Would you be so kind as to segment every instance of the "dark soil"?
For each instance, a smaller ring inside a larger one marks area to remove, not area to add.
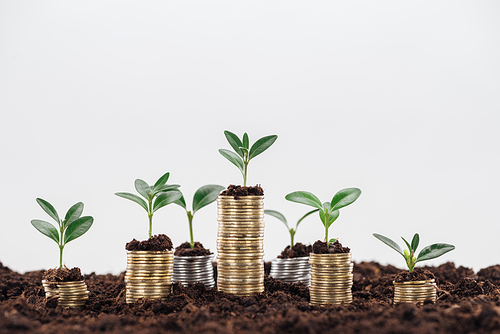
[[[43,274],[42,279],[51,282],[67,282],[80,281],[84,279],[81,273],[80,268],[76,267],[69,269],[65,266],[62,268],[57,268],[49,269]]]
[[[125,249],[129,251],[161,251],[170,250],[173,248],[173,244],[171,240],[167,235],[163,234],[159,234],[151,237],[147,240],[143,241],[139,241],[135,239],[126,244]]]
[[[307,246],[301,243],[296,243],[293,247],[287,246],[281,253],[278,257],[279,258],[288,258],[307,257],[312,251],[312,247],[311,245],[307,245]]]
[[[44,271],[37,271],[21,274],[14,272],[0,264],[0,333],[115,333],[119,334],[154,333],[229,333],[245,334],[270,333],[340,333],[344,334],[365,333],[458,333],[500,333],[500,289],[493,282],[460,275],[473,271],[457,268],[451,263],[429,268],[435,273],[438,283],[438,299],[436,303],[418,306],[412,304],[392,305],[393,291],[392,282],[400,269],[371,262],[363,262],[354,264],[353,303],[345,305],[322,307],[309,305],[309,289],[301,283],[287,284],[271,278],[265,277],[265,292],[247,297],[239,297],[219,292],[215,289],[207,290],[201,283],[185,287],[175,284],[172,294],[165,301],[141,300],[133,304],[126,304],[124,275],[85,275],[84,279],[91,293],[85,307],[81,309],[64,309],[45,299],[41,281]],[[455,283],[447,281],[445,277],[459,277]]]
[[[317,254],[326,254],[345,253],[349,253],[351,249],[347,247],[343,247],[341,243],[338,240],[333,243],[330,243],[327,247],[327,243],[320,240],[318,240],[313,244],[312,249],[312,253]]]
[[[401,282],[418,281],[431,280],[435,278],[434,274],[431,271],[423,269],[419,267],[415,267],[411,273],[408,270],[398,273],[395,278],[395,282]]]
[[[229,185],[228,188],[221,193],[220,196],[233,196],[235,200],[236,199],[240,197],[249,196],[262,196],[264,195],[264,191],[261,187],[260,185],[253,186],[243,187],[239,185]]]
[[[203,245],[199,242],[195,242],[194,244],[194,248],[191,248],[190,243],[191,242],[184,242],[179,246],[175,248],[174,256],[204,256],[211,255],[212,253],[209,249],[205,249]]]

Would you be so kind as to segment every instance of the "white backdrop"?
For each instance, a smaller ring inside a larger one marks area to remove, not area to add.
[[[356,203],[344,209],[329,233],[351,249],[355,261],[372,260],[404,267],[403,258],[371,236],[374,231],[396,239],[419,231],[422,245],[438,242],[454,243],[457,249],[428,264],[438,264],[448,261],[477,269],[500,263],[497,241],[500,233],[498,213],[499,194],[500,30],[500,3],[493,1],[423,1],[415,3],[396,1],[254,1],[245,3],[232,1],[0,1],[0,6],[0,170],[2,189],[0,193],[0,261],[18,272],[54,267],[59,263],[57,245],[30,226],[30,219],[50,219],[34,201],[38,196],[51,202],[62,216],[77,201],[85,202],[84,214],[96,218],[90,232],[66,246],[64,263],[81,267],[84,273],[117,273],[126,269],[124,244],[134,238],[147,239],[147,215],[138,205],[115,196],[118,191],[134,192],[134,180],[139,177],[151,183],[168,170],[172,173],[169,183],[179,183],[190,206],[195,189],[205,184],[240,184],[242,179],[237,169],[216,152],[220,148],[229,148],[222,131],[249,132],[251,142],[265,135],[276,134],[280,137],[272,147],[249,164],[249,184],[263,184],[266,208],[282,211],[293,224],[309,207],[284,201],[286,193],[307,189],[326,202],[342,187],[359,187],[364,192]],[[187,219],[180,206],[168,206],[155,214],[154,233],[167,233],[177,245],[189,239]],[[195,238],[214,251],[216,247],[216,208],[215,203],[195,215]],[[290,239],[282,223],[267,216],[265,235],[265,260],[275,259]],[[323,228],[317,216],[311,216],[300,226],[295,240],[309,244],[323,237]]]

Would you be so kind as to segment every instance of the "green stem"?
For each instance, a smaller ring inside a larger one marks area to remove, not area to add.
[[[325,227],[325,235],[327,247],[329,247],[328,231],[329,227],[328,225],[329,219],[329,212],[325,212],[325,221],[323,222]]]
[[[294,245],[294,237],[295,231],[291,230],[290,229],[291,242],[290,247],[291,249]]]
[[[60,253],[60,261],[59,268],[62,268],[63,267],[63,263],[62,258],[63,260],[63,253],[64,245],[59,245]]]
[[[62,222],[59,222],[60,233],[60,237],[59,248],[60,252],[59,257],[60,255],[59,268],[61,268],[62,270],[63,264],[63,252],[64,246],[63,242],[64,238],[64,222],[60,221]]]
[[[148,213],[149,223],[149,238],[153,237],[152,236],[152,220],[153,216],[152,207],[152,198],[150,198],[149,201]]]
[[[187,211],[188,220],[189,224],[190,240],[190,246],[192,250],[194,247],[194,237],[192,223],[194,215],[190,212],[192,211]]]
[[[247,178],[247,170],[248,162],[245,161],[244,164],[244,176],[243,174],[244,180],[244,186],[243,184],[244,188],[246,186]]]

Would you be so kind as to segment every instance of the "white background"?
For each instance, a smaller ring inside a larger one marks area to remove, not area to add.
[[[326,202],[342,187],[359,187],[364,192],[356,203],[346,208],[329,232],[352,250],[354,261],[376,261],[404,267],[403,258],[370,235],[375,231],[397,240],[419,231],[422,246],[437,242],[455,243],[457,249],[428,264],[451,261],[477,270],[498,263],[499,208],[500,4],[495,1],[284,1],[0,1],[0,261],[15,270],[24,271],[55,267],[58,263],[58,246],[29,225],[32,218],[51,220],[34,201],[38,196],[51,202],[62,216],[77,201],[85,202],[84,214],[96,218],[90,232],[66,246],[64,261],[68,266],[81,266],[83,273],[117,273],[125,270],[125,243],[134,238],[147,239],[147,213],[136,204],[113,195],[120,191],[134,192],[134,179],[141,178],[152,184],[165,172],[171,171],[170,183],[179,183],[190,206],[195,189],[205,184],[241,184],[241,173],[216,151],[220,148],[230,148],[222,132],[227,129],[241,135],[248,131],[251,143],[264,135],[278,134],[277,143],[249,164],[249,184],[261,184],[265,190],[265,207],[283,212],[292,224],[310,208],[283,200],[288,192],[307,189]],[[181,207],[169,205],[154,216],[154,233],[168,233],[176,246],[189,239],[187,219]],[[195,215],[195,238],[214,251],[216,247],[216,207],[214,203]],[[274,259],[288,243],[288,233],[278,220],[266,217],[265,260]],[[316,215],[301,224],[295,240],[309,244],[323,237],[323,227]]]

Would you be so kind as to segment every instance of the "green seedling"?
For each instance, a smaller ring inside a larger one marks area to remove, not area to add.
[[[174,203],[179,205],[185,209],[188,218],[190,237],[190,244],[191,248],[194,248],[194,244],[193,223],[194,214],[202,208],[214,202],[217,198],[221,191],[225,189],[223,186],[217,185],[206,185],[199,188],[195,193],[193,198],[192,207],[192,211],[187,210],[186,202],[183,196],[182,196],[177,200]]]
[[[328,239],[328,234],[329,228],[336,220],[340,215],[339,209],[348,206],[357,200],[361,193],[361,190],[357,188],[347,188],[341,190],[336,193],[330,202],[325,202],[321,205],[321,201],[312,193],[304,191],[299,191],[293,192],[285,196],[286,200],[311,206],[318,209],[320,219],[325,228],[325,241],[327,245],[336,241],[336,239]]]
[[[149,222],[149,239],[152,235],[152,225],[154,212],[167,205],[172,203],[181,198],[182,194],[178,189],[181,185],[167,185],[166,183],[169,177],[169,172],[160,177],[153,186],[148,185],[146,182],[140,179],[136,179],[134,184],[137,192],[146,199],[146,201],[142,198],[134,194],[123,192],[114,193],[118,196],[132,201],[138,204],[147,211]]]
[[[376,233],[372,235],[390,247],[395,250],[405,258],[405,261],[410,273],[412,272],[417,262],[419,262],[436,258],[446,253],[455,249],[455,245],[440,243],[433,244],[429,246],[424,247],[420,252],[417,257],[415,256],[417,248],[419,244],[419,233],[414,234],[411,244],[406,241],[403,237],[401,237],[405,243],[407,245],[408,249],[401,250],[400,246],[394,241],[389,238]]]
[[[249,149],[249,137],[245,132],[241,140],[233,133],[229,131],[224,131],[226,138],[235,152],[225,149],[219,149],[219,153],[226,158],[238,168],[242,174],[244,183],[243,186],[246,186],[247,180],[247,170],[250,160],[261,154],[271,146],[277,140],[277,135],[271,135],[258,139]]]
[[[299,224],[307,217],[313,213],[319,211],[319,209],[315,209],[313,210],[308,212],[299,219],[296,224],[295,228],[290,228],[284,215],[277,211],[273,210],[264,210],[264,213],[268,215],[272,216],[278,219],[284,223],[290,234],[291,241],[290,243],[290,247],[291,249],[294,245],[294,237],[297,231]]]
[[[85,205],[81,202],[74,204],[67,212],[64,219],[60,219],[58,214],[54,207],[48,202],[38,197],[36,201],[47,214],[57,222],[59,229],[57,229],[50,223],[46,221],[37,219],[31,220],[31,223],[37,230],[57,243],[59,247],[59,268],[62,268],[63,264],[63,250],[67,243],[74,240],[87,232],[93,224],[94,219],[90,216],[81,217]]]

